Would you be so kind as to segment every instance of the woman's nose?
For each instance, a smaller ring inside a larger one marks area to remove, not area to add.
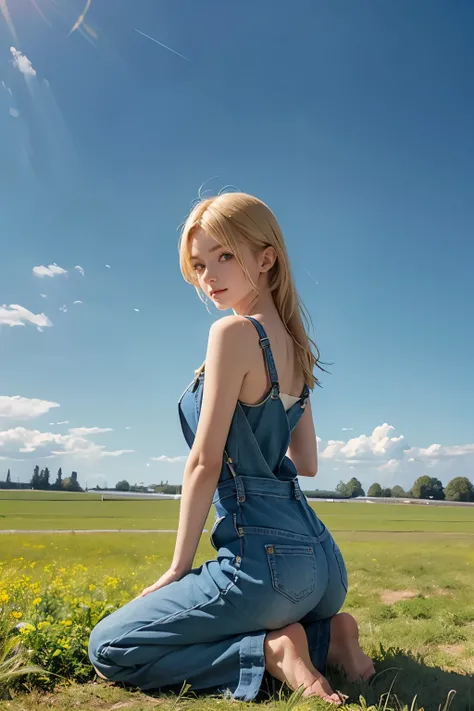
[[[216,279],[216,277],[210,272],[206,270],[203,277],[205,283],[210,284],[208,285],[215,283]]]

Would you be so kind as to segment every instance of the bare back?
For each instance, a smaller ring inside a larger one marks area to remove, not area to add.
[[[259,313],[256,318],[263,326],[268,336],[279,380],[280,392],[287,395],[300,396],[304,386],[304,377],[295,355],[295,346],[293,340],[284,328],[279,318],[265,319]],[[242,323],[242,337],[245,341],[245,350],[247,357],[247,372],[242,382],[239,397],[240,402],[251,405],[258,404],[269,391],[270,381],[258,335],[250,322],[246,318]],[[310,401],[292,433],[287,455],[293,462],[300,476],[315,476],[318,469],[317,443]]]
[[[259,314],[257,319],[263,326],[268,336],[279,379],[281,393],[300,397],[304,384],[303,373],[295,357],[295,346],[291,337],[284,328],[282,323],[275,320],[264,320]],[[239,397],[242,402],[249,404],[257,404],[269,390],[270,382],[258,335],[251,323],[247,321],[248,325],[245,334],[248,350],[248,371],[244,378]]]

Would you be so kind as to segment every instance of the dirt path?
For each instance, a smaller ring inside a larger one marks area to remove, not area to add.
[[[19,534],[23,533],[28,534],[34,534],[75,533],[79,534],[94,533],[177,533],[177,529],[56,529],[52,530],[44,529],[6,529],[0,530],[0,534]],[[207,533],[207,530],[202,531]]]

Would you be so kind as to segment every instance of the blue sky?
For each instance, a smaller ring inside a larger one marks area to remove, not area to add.
[[[86,0],[1,0],[0,23],[0,478],[10,467],[13,479],[28,480],[34,464],[78,471],[81,484],[180,481],[187,450],[178,422],[176,402],[204,358],[209,326],[220,312],[209,313],[178,272],[177,232],[202,184],[210,195],[229,185],[257,195],[271,206],[284,229],[297,287],[314,323],[311,333],[331,371],[312,398],[320,455],[320,474],[304,486],[331,488],[355,474],[364,484],[409,485],[421,474],[474,477],[473,279],[474,177],[474,6],[469,0],[331,1],[314,0],[241,2],[140,0],[102,3],[93,0],[81,21]]]

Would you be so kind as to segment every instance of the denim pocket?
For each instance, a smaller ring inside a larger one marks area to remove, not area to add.
[[[267,544],[265,548],[270,569],[273,588],[291,601],[296,603],[302,600],[312,593],[316,586],[316,578],[317,568],[313,547],[303,544]]]
[[[342,554],[338,545],[334,542],[334,554],[337,562],[341,577],[341,581],[346,592],[348,591],[348,575],[345,563]]]

